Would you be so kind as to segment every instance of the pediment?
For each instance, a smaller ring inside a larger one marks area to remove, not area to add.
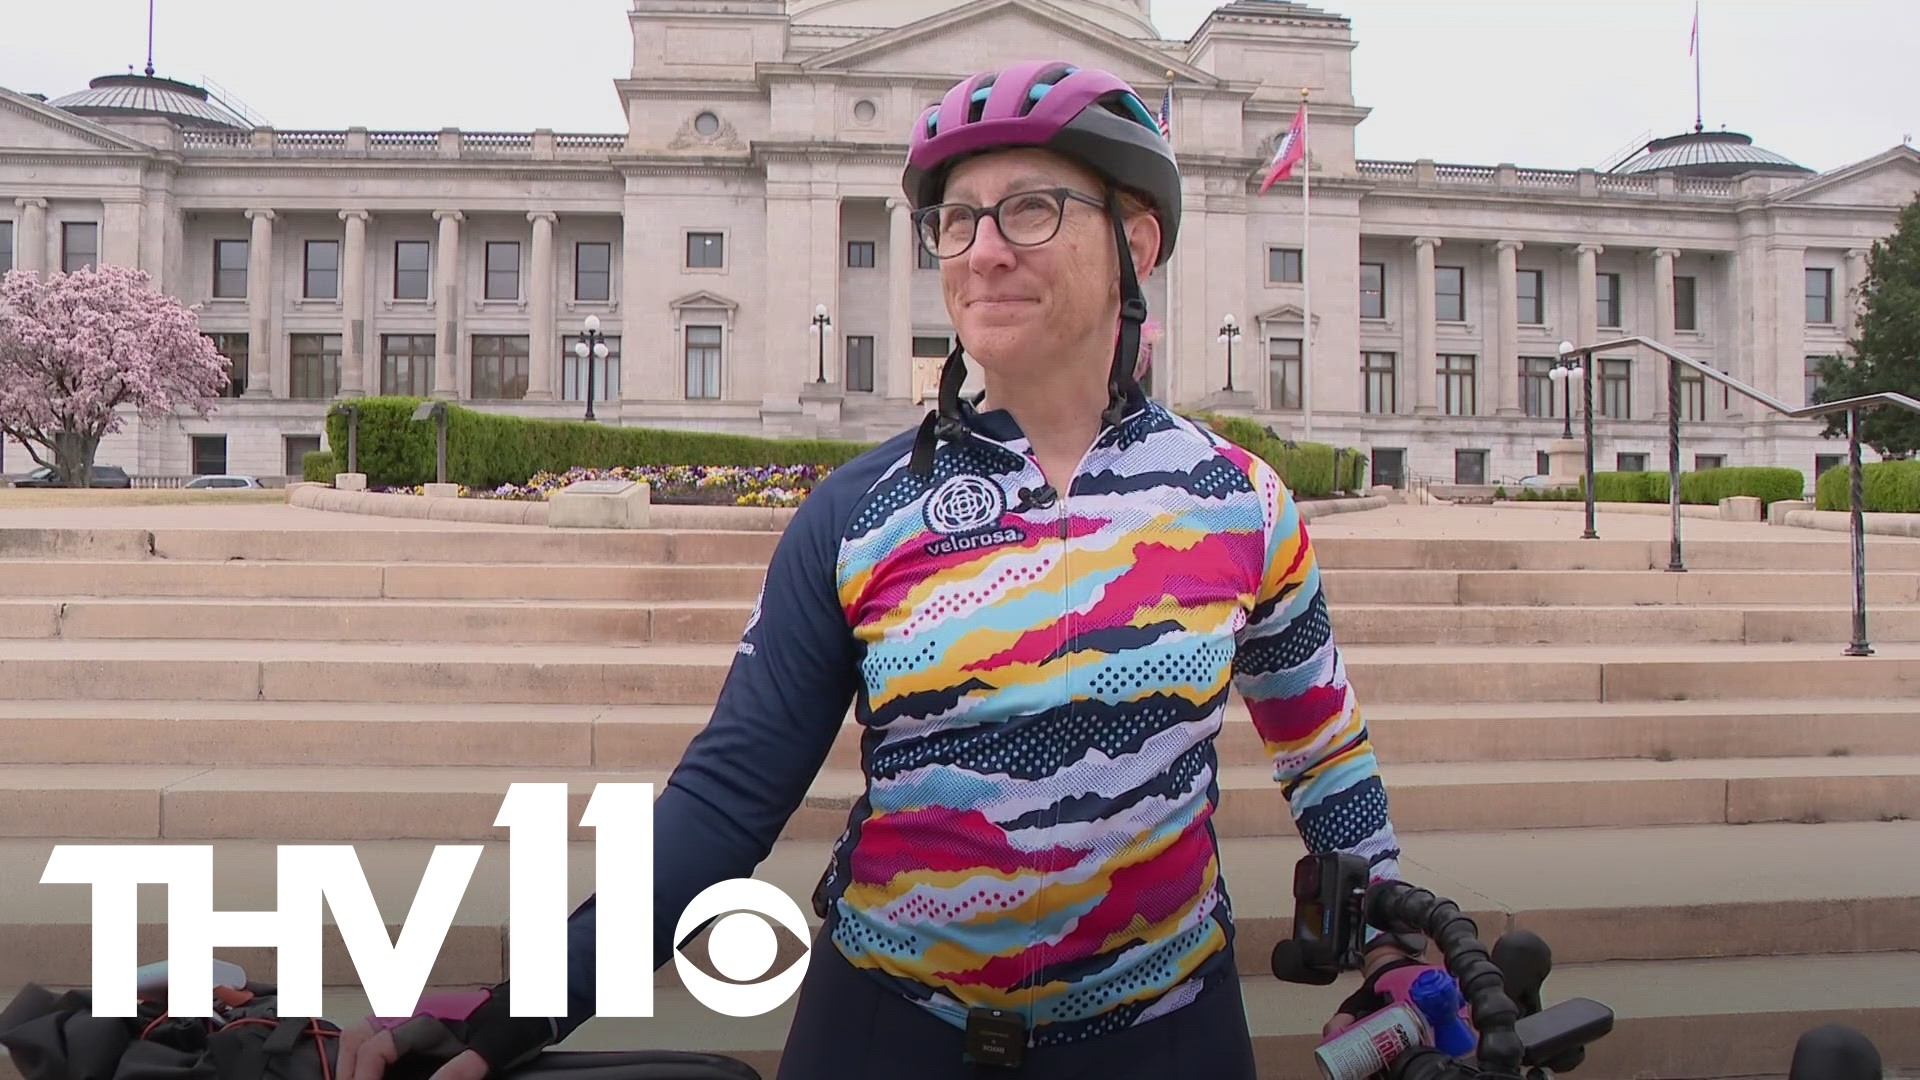
[[[53,152],[126,152],[151,153],[154,149],[103,126],[54,108],[41,101],[0,88],[0,150],[19,150]]]
[[[671,310],[679,311],[691,309],[736,311],[739,306],[736,302],[718,294],[705,290],[700,290],[681,297],[668,304]]]
[[[1804,205],[1904,207],[1920,193],[1920,152],[1909,146],[1900,146],[1861,162],[1810,178],[1799,184],[1774,194],[1770,201],[1781,204]]]
[[[810,58],[801,65],[805,71],[852,71],[953,77],[1004,66],[1016,58],[1053,58],[1109,70],[1131,83],[1142,96],[1156,101],[1170,70],[1181,83],[1211,87],[1220,82],[1214,75],[1064,9],[1028,0],[981,0]]]
[[[1256,317],[1257,323],[1302,323],[1306,312],[1299,304],[1284,303],[1260,313]],[[1313,318],[1313,323],[1317,326],[1321,317],[1316,313]]]

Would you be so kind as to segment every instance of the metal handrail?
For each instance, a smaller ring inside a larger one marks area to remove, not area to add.
[[[1632,335],[1581,347],[1563,346],[1560,356],[1583,356],[1586,520],[1583,539],[1597,539],[1593,415],[1592,408],[1594,353],[1630,346],[1646,347],[1668,358],[1668,424],[1671,538],[1669,572],[1686,572],[1682,556],[1679,431],[1681,407],[1681,367],[1688,367],[1790,419],[1813,419],[1846,412],[1848,433],[1853,592],[1853,639],[1845,653],[1850,656],[1871,656],[1873,651],[1866,639],[1865,545],[1863,475],[1860,438],[1860,415],[1866,409],[1892,405],[1920,413],[1920,400],[1894,392],[1880,392],[1794,409],[1717,369],[1645,336]]]

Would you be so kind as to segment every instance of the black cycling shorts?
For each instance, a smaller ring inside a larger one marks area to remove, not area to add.
[[[819,939],[814,945],[776,1080],[1082,1080],[1164,1080],[1171,1077],[1204,1077],[1208,1080],[1256,1080],[1252,1044],[1238,979],[1221,979],[1193,1001],[1165,1017],[1077,1043],[1027,1049],[1021,1068],[979,1066],[964,1060],[965,1032],[878,985],[872,978],[847,963],[830,941]]]

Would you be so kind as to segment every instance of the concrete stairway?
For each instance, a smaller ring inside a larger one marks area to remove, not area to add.
[[[1491,941],[1510,926],[1539,930],[1557,954],[1547,997],[1594,996],[1614,1006],[1620,1022],[1576,1076],[1778,1076],[1798,1032],[1834,1017],[1867,1029],[1895,1069],[1920,1066],[1920,864],[1920,767],[1920,542],[1872,544],[1873,658],[1842,657],[1849,626],[1846,544],[1706,540],[1688,546],[1689,574],[1665,574],[1665,542],[1318,538],[1335,624],[1383,762],[1409,877],[1461,902]],[[273,843],[354,842],[389,920],[404,916],[435,842],[489,845],[434,976],[437,985],[487,984],[506,972],[506,853],[492,822],[508,782],[561,779],[575,784],[575,820],[593,781],[661,781],[709,712],[777,535],[751,532],[572,533],[525,529],[386,529],[0,529],[0,986],[84,984],[90,966],[85,888],[36,884],[55,842],[216,842],[216,904],[232,909],[273,907]],[[1244,930],[1238,954],[1265,1077],[1310,1077],[1318,1026],[1352,984],[1317,990],[1276,983],[1264,967],[1290,916],[1284,875],[1302,850],[1247,717],[1236,703],[1220,741],[1225,871]],[[747,1022],[714,1016],[687,998],[666,968],[654,1020],[594,1020],[568,1046],[650,1045],[735,1051],[771,1073],[788,1010]],[[846,724],[825,769],[760,875],[805,898],[859,788],[856,732]],[[345,947],[328,932],[329,1016],[361,1012]],[[164,899],[143,894],[142,959],[164,953]],[[571,895],[592,890],[591,833],[576,828]],[[223,954],[272,979],[272,954],[238,948]]]

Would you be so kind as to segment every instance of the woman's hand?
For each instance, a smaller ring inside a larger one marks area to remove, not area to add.
[[[375,1030],[371,1024],[363,1024],[342,1030],[334,1075],[340,1080],[381,1080],[388,1068],[398,1060],[399,1054],[390,1030]],[[486,1080],[489,1070],[485,1061],[476,1051],[468,1050],[452,1058],[434,1072],[430,1080]]]

